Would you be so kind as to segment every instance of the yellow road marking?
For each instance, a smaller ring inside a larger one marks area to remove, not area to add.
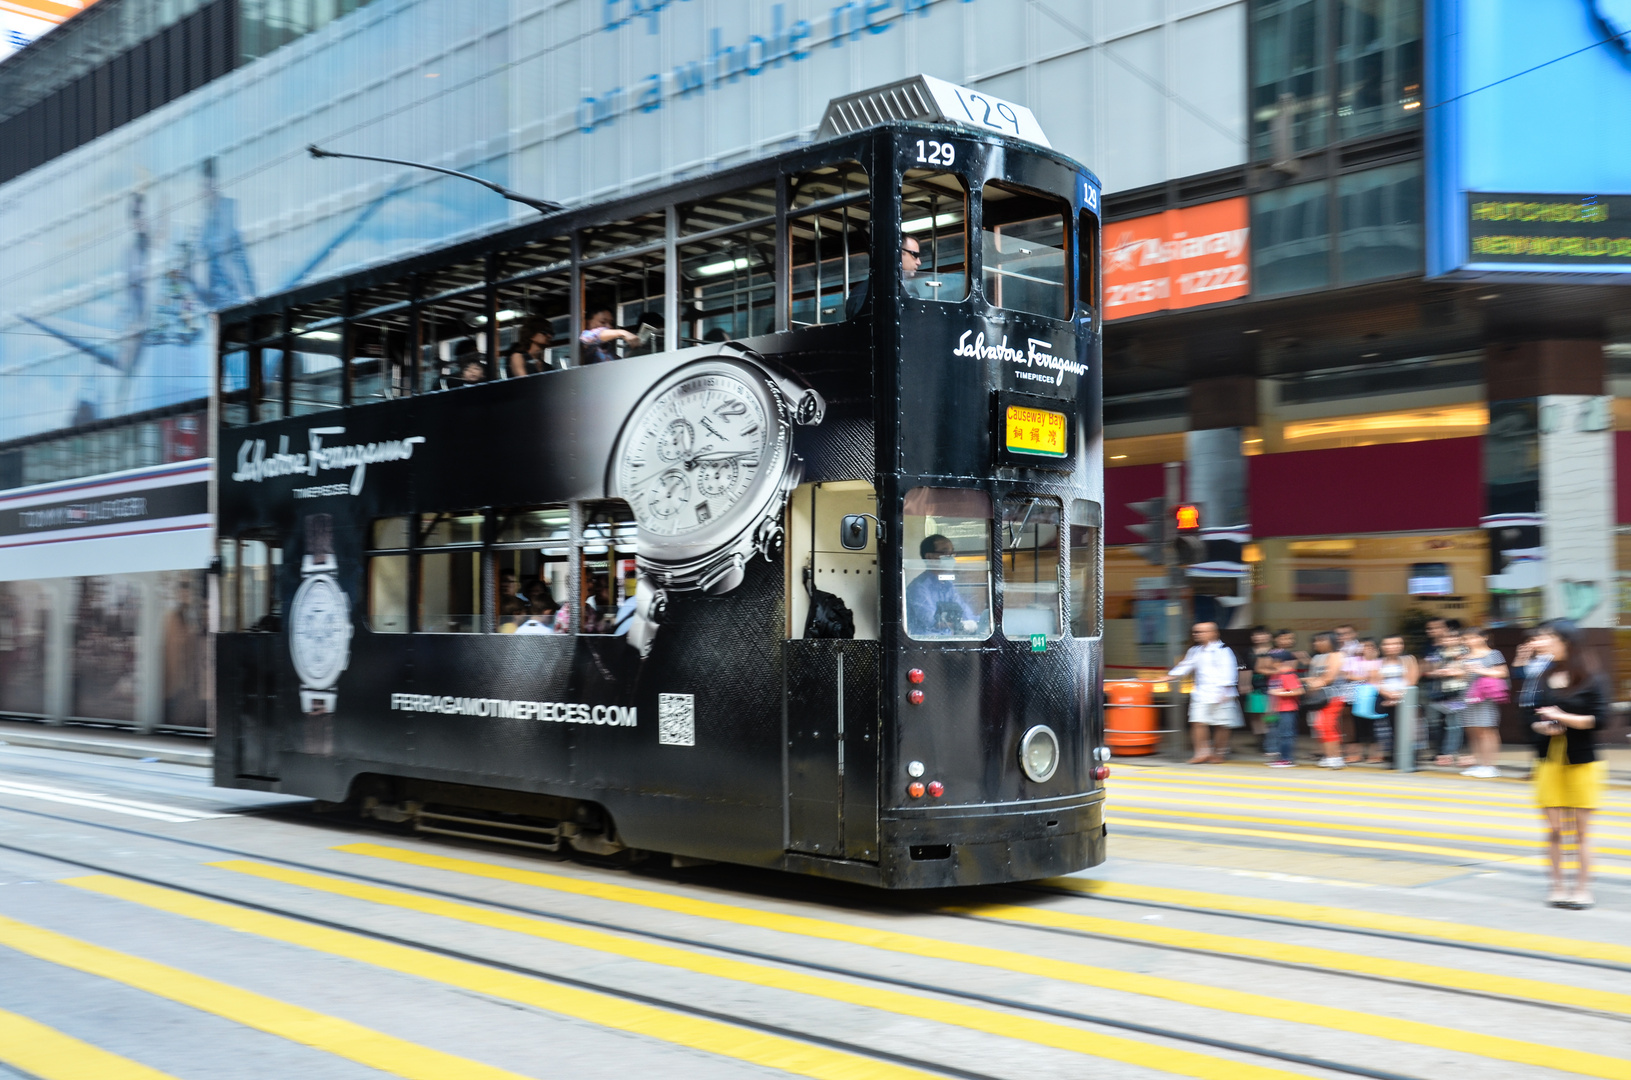
[[[1222,787],[1272,791],[1297,790],[1323,794],[1340,793],[1374,794],[1402,802],[1426,802],[1481,806],[1533,807],[1525,786],[1504,788],[1514,796],[1505,799],[1503,790],[1483,789],[1494,798],[1467,798],[1456,795],[1430,793],[1421,789],[1357,783],[1333,777],[1329,782],[1305,781],[1284,777],[1254,779],[1245,774],[1203,775],[1185,771],[1160,769],[1144,771],[1123,770],[1119,775],[1122,779],[1170,788],[1175,786]],[[1598,810],[1594,817],[1631,818],[1631,812],[1605,809]],[[1112,787],[1109,794],[1114,797],[1116,790]],[[1441,787],[1430,790],[1444,791]]]
[[[1240,1014],[1331,1028],[1341,1031],[1614,1080],[1631,1080],[1631,1061],[1623,1059],[1384,1016],[985,947],[795,915],[776,913],[631,887],[367,843],[340,846],[335,850],[411,865],[665,911],[904,954],[975,965]]]
[[[246,1026],[411,1080],[522,1080],[518,1074],[403,1040],[358,1025],[149,960],[116,951],[0,916],[0,944],[44,961],[115,981]]]
[[[18,1014],[0,1010],[0,1061],[43,1080],[175,1080],[169,1075],[79,1040]]]
[[[1143,828],[1285,840],[1322,846],[1395,851],[1439,855],[1475,862],[1496,862],[1528,866],[1546,866],[1546,861],[1537,857],[1514,856],[1495,853],[1382,840],[1365,840],[1258,829],[1248,829],[1118,817],[1111,820],[1120,824]],[[1631,867],[1604,866],[1594,863],[1592,869],[1595,875],[1631,876]]]
[[[1481,926],[1337,907],[1078,878],[1051,879],[1044,884],[1093,896],[1168,904],[1192,910],[1208,910],[1300,920],[1321,924],[1439,939],[1455,943],[1484,945],[1631,965],[1631,947],[1525,932],[1499,930]]]
[[[930,1073],[724,1023],[618,998],[612,995],[570,987],[453,958],[193,896],[165,888],[100,875],[66,880],[65,884],[190,918],[486,995],[520,1003],[606,1027],[648,1036],[662,1041],[822,1080],[928,1080]]]
[[[1405,806],[1392,807],[1383,802],[1312,795],[1307,796],[1255,791],[1251,800],[1295,804],[1295,809],[1287,809],[1287,813],[1310,813],[1368,820],[1421,821],[1426,808]],[[1447,819],[1471,826],[1522,832],[1533,836],[1543,819],[1537,810],[1532,808],[1526,813],[1478,809],[1462,809],[1446,815]],[[1193,796],[1189,798],[1163,798],[1143,793],[1121,793],[1117,805],[1137,807],[1145,805],[1196,806],[1217,807],[1215,792],[1179,791],[1178,795]],[[1631,837],[1631,826],[1612,826],[1604,830],[1593,826],[1592,836],[1614,835],[1618,837]],[[1460,821],[1463,816],[1498,818],[1521,822],[1521,825],[1487,824],[1475,821]],[[1327,807],[1360,808],[1369,812],[1360,814],[1334,813]],[[1396,810],[1400,813],[1376,813],[1378,809]]]
[[[1298,827],[1321,830],[1375,835],[1415,837],[1476,843],[1533,850],[1541,842],[1537,831],[1532,839],[1484,836],[1474,833],[1453,833],[1393,828],[1382,826],[1350,825],[1325,821],[1306,822],[1279,817],[1244,815],[1230,809],[1221,814],[1217,811],[1188,811],[1163,809],[1151,806],[1139,806],[1130,809],[1137,813],[1182,818],[1215,820],[1222,816],[1228,821]],[[1631,850],[1594,845],[1592,849],[1596,855],[1631,855]],[[1111,823],[1122,819],[1118,815],[1106,817]],[[1362,820],[1366,815],[1343,815],[1347,817]]]
[[[1583,988],[1545,981],[1460,970],[1437,965],[1369,956],[1330,949],[1130,922],[1045,909],[993,904],[945,910],[1009,922],[1077,931],[1129,941],[1292,964],[1347,973],[1359,973],[1423,986],[1473,991],[1538,1002],[1569,1005],[1586,1010],[1631,1016],[1631,995]]]
[[[1172,1073],[1201,1078],[1244,1077],[1289,1077],[1293,1074],[1083,1030],[1058,1023],[1019,1017],[985,1008],[945,1001],[686,950],[526,916],[491,911],[474,905],[417,896],[410,893],[246,861],[229,861],[211,865],[243,874],[479,926],[503,930],[637,960],[772,989],[788,991],[968,1029]],[[239,929],[238,908],[199,916],[194,903],[180,911],[169,898],[154,899],[121,883],[116,891],[100,883],[115,879],[85,879],[82,886]]]

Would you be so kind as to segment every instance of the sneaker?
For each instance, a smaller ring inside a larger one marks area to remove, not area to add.
[[[1499,770],[1493,766],[1479,766],[1471,771],[1471,775],[1480,778],[1498,778],[1500,775]]]
[[[1268,763],[1269,767],[1278,768],[1295,768],[1295,762],[1288,760],[1275,760]]]
[[[1480,775],[1480,771],[1478,766],[1474,766],[1463,769],[1459,775],[1470,777],[1476,777]]]

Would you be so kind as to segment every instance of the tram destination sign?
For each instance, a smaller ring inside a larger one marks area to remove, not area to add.
[[[1550,270],[1631,270],[1631,195],[1505,194],[1471,193],[1467,195],[1469,260],[1470,264],[1505,268],[1526,267]]]
[[[1008,391],[998,391],[994,396],[993,423],[997,437],[993,441],[998,464],[1068,470],[1072,467],[1075,435],[1072,413],[1059,410],[1064,403],[1058,399]]]

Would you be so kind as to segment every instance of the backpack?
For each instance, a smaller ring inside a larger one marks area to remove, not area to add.
[[[814,587],[812,571],[807,567],[804,571],[805,584],[810,596],[810,603],[804,629],[804,637],[814,639],[853,639],[855,635],[854,615],[841,598],[834,594]]]

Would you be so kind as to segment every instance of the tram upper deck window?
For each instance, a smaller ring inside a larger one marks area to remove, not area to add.
[[[443,633],[474,633],[482,630],[483,596],[481,585],[482,553],[480,545],[485,516],[479,513],[458,513],[421,514],[419,525],[419,547],[423,549],[419,555],[418,629],[422,632]]]
[[[579,545],[582,600],[581,634],[624,635],[632,623],[637,582],[637,526],[631,508],[621,500],[605,500],[584,505],[584,518]]]
[[[569,367],[571,355],[570,324],[570,275],[562,273],[544,275],[502,286],[499,291],[497,312],[500,352],[504,362],[500,365],[501,377],[514,378]]]
[[[373,520],[370,527],[367,572],[367,623],[373,633],[407,633],[409,629],[408,586],[409,542],[411,519],[403,516]]]
[[[902,266],[905,294],[916,298],[952,302],[963,301],[969,294],[967,214],[968,194],[962,178],[954,174],[914,168],[906,173],[902,185],[902,247],[908,253],[915,242],[919,254],[915,261],[903,255]]]
[[[742,339],[775,331],[775,227],[770,224],[679,246],[681,306],[687,344]]]
[[[920,487],[909,490],[904,499],[904,544],[905,616],[908,635],[919,640],[983,640],[991,635],[991,587],[990,554],[991,505],[989,496],[980,490]]]
[[[793,328],[846,321],[861,305],[850,301],[863,293],[870,271],[870,237],[871,211],[869,178],[861,164],[850,160],[789,177],[789,238],[791,322]]]
[[[570,589],[571,513],[567,506],[546,506],[499,511],[494,544],[494,583],[499,633],[513,633],[525,626],[524,634],[571,632],[570,612],[561,613]]]
[[[1078,273],[1077,278],[1078,312],[1090,308],[1096,310],[1099,306],[1099,220],[1092,212],[1084,209],[1078,214]]]
[[[301,416],[341,407],[341,384],[343,364],[341,358],[342,331],[339,324],[309,331],[293,337],[294,350],[288,354],[288,374],[291,384],[291,416]]]
[[[1101,593],[1100,532],[1101,512],[1098,504],[1085,500],[1073,500],[1071,505],[1069,531],[1070,624],[1072,636],[1080,638],[1098,637],[1101,633]]]
[[[1042,315],[1053,319],[1067,319],[1070,313],[1067,220],[1062,199],[990,181],[982,191],[982,242],[983,284],[987,302],[996,307]]]
[[[1061,633],[1060,594],[1060,540],[1061,506],[1056,499],[1024,495],[1006,497],[1002,503],[1002,551],[1003,633],[1011,639],[1024,639],[1038,632],[1053,638]]]

